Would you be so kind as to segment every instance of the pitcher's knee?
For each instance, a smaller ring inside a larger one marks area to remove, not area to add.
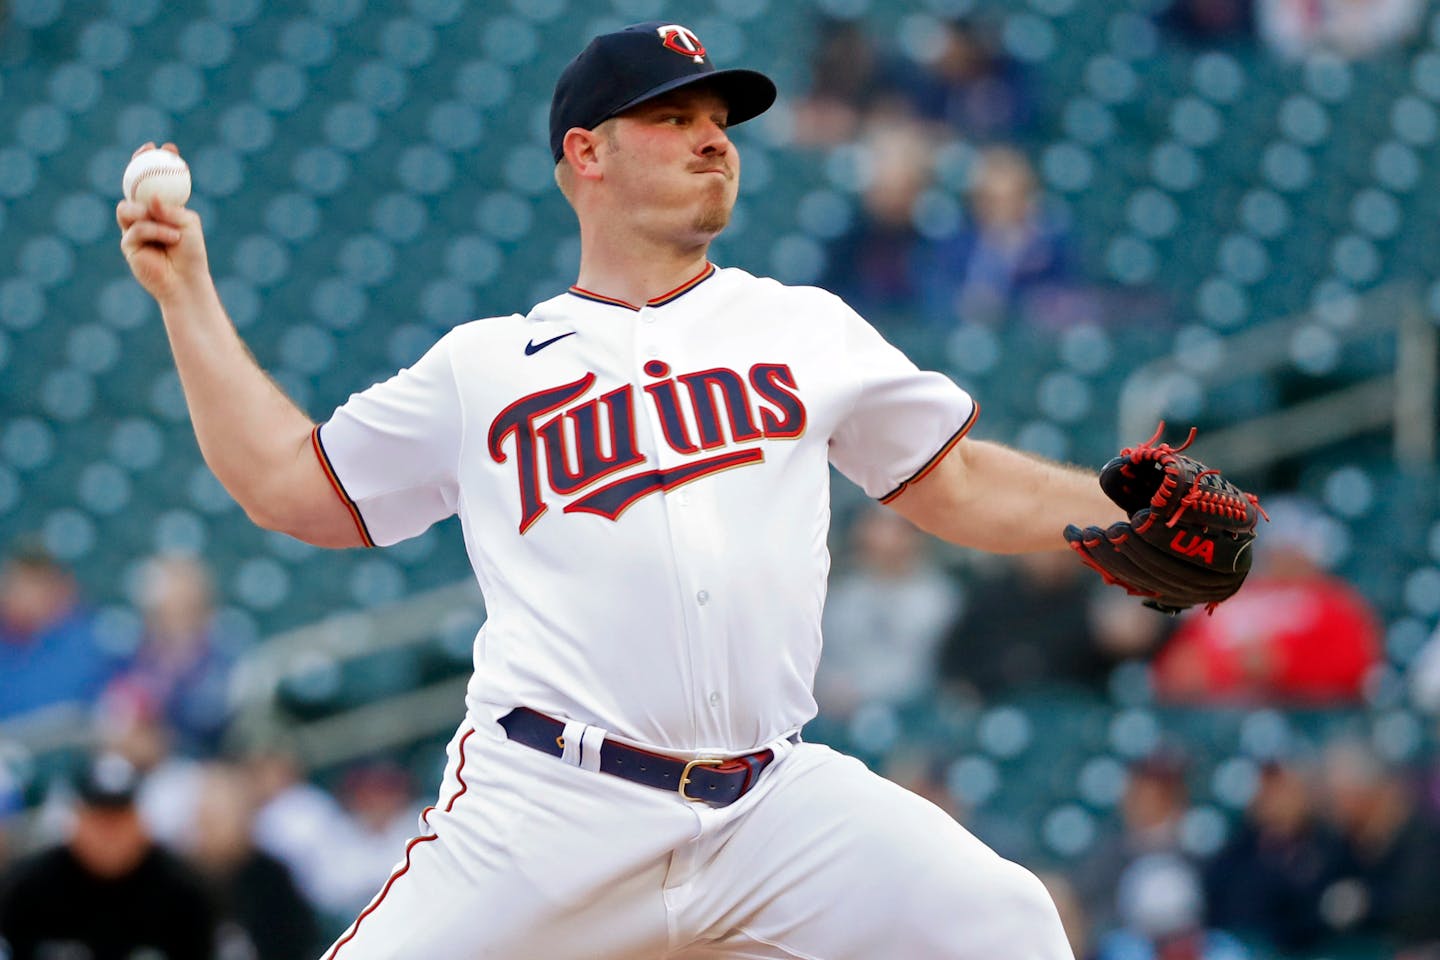
[[[1008,960],[1073,960],[1055,903],[1042,882],[1030,871],[1013,863],[997,859],[996,864],[987,869],[982,883],[970,878],[960,881],[947,893],[948,907],[932,899],[930,908],[937,912],[931,919],[938,938],[934,952],[926,955],[954,960],[978,960],[1004,957]]]

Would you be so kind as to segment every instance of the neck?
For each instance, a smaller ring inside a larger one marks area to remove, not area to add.
[[[582,255],[576,286],[584,290],[639,306],[680,286],[705,269],[710,238],[690,243],[660,242],[629,232],[625,237],[616,237],[598,226],[588,229],[581,227]]]

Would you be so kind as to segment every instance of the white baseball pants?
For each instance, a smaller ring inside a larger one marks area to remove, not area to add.
[[[836,960],[1073,960],[1054,905],[1039,881],[1028,870],[1000,858],[939,808],[869,771],[861,762],[819,745],[774,743],[777,756],[751,791],[729,807],[715,808],[575,765],[507,740],[497,724],[461,728],[452,741],[440,796],[381,892],[323,957],[329,960]]]

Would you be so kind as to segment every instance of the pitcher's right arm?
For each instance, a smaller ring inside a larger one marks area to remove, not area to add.
[[[320,547],[360,547],[364,541],[354,516],[324,470],[312,441],[313,422],[258,365],[223,308],[209,270],[200,216],[185,207],[166,207],[157,199],[148,206],[123,199],[115,213],[122,233],[121,249],[134,276],[159,305],[199,446],[209,468],[255,523]],[[178,152],[172,143],[163,148]]]

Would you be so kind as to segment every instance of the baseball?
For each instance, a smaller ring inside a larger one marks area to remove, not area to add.
[[[191,195],[191,179],[188,166],[180,156],[167,150],[157,148],[144,151],[134,156],[124,171],[122,186],[125,198],[149,205],[153,197],[159,197],[164,204],[170,206],[183,206]]]

